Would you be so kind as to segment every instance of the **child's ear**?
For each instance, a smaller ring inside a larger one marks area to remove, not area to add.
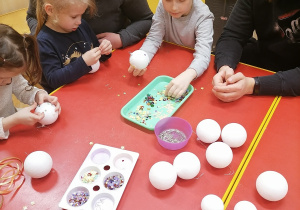
[[[54,10],[52,5],[50,4],[45,4],[44,9],[45,7],[45,12],[46,12],[48,16],[53,16],[53,10]]]

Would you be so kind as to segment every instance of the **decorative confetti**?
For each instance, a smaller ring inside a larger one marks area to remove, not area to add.
[[[93,142],[89,142],[90,146],[91,145],[95,144]]]
[[[110,190],[114,190],[123,186],[124,182],[124,178],[120,175],[115,175],[113,176],[109,176],[109,177],[105,179],[104,184],[105,188],[109,189]]]
[[[27,210],[29,208],[27,206],[23,206],[23,210]]]
[[[33,200],[31,203],[32,206],[36,204],[35,203]]]
[[[201,90],[205,89],[203,88],[205,87],[201,87]]]
[[[124,146],[120,146],[122,147],[120,148],[124,150],[126,148]]]
[[[93,170],[89,171],[88,171],[81,176],[81,181],[84,183],[91,183],[95,181],[98,177],[98,175],[99,175],[97,171]]]
[[[77,191],[73,193],[72,194],[69,199],[68,201],[71,206],[81,206],[87,202],[89,198],[89,193],[87,192],[81,191]]]
[[[159,134],[160,139],[162,139],[164,141],[172,143],[179,143],[185,140],[186,138],[185,134],[181,131],[177,129],[168,129],[164,131]]]

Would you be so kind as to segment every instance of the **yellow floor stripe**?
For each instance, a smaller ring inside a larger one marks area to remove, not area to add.
[[[225,209],[226,209],[236,189],[251,158],[263,134],[275,110],[281,98],[282,97],[276,97],[273,101],[266,115],[253,139],[240,164],[234,176],[225,193],[222,199],[223,200]]]

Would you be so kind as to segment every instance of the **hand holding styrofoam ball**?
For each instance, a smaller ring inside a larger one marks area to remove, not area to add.
[[[149,172],[149,179],[152,185],[156,188],[160,190],[166,190],[171,188],[175,183],[177,178],[177,174],[175,169],[173,165],[168,162],[164,161],[160,161],[160,162],[155,163],[151,168]]]
[[[224,168],[228,166],[231,162],[233,158],[233,154],[231,148],[226,144],[222,142],[215,142],[211,144],[210,144],[207,149],[206,152],[206,158],[209,164],[214,167],[217,168]]]
[[[222,129],[221,136],[223,142],[227,144],[232,148],[236,148],[242,146],[245,142],[247,138],[247,133],[244,127],[241,125],[237,123],[231,123],[229,124],[228,124]]]
[[[100,64],[99,59],[95,64],[91,65],[92,70],[88,73],[94,73],[98,71],[100,67]]]
[[[212,143],[218,140],[220,136],[221,132],[221,129],[219,125],[215,120],[209,119],[204,119],[197,125],[196,132],[198,139],[205,143]]]
[[[256,181],[256,188],[259,194],[265,199],[269,201],[278,201],[284,198],[286,195],[288,191],[288,184],[285,178],[279,173],[275,171],[265,171],[259,175]]]
[[[176,156],[173,162],[173,166],[174,166],[178,176],[183,179],[191,179],[193,178],[199,173],[201,165],[200,166],[200,161],[196,155],[190,152],[182,152]]]
[[[57,120],[58,116],[58,111],[55,111],[55,105],[54,105],[49,102],[45,102],[40,105],[39,104],[35,110],[35,113],[44,113],[44,118],[43,118],[38,122],[41,123],[43,125],[48,125],[53,123]]]
[[[240,201],[234,206],[234,210],[257,210],[257,209],[254,204],[248,201]]]
[[[224,205],[222,199],[217,196],[213,194],[208,194],[210,195],[207,195],[202,199],[201,204],[201,209],[204,210],[224,210]]]
[[[45,176],[51,171],[53,163],[51,156],[47,153],[43,151],[37,151],[30,153],[26,158],[24,162],[24,169],[25,173],[33,178],[41,178]]]
[[[148,65],[150,61],[150,60],[146,52],[142,50],[137,50],[135,51],[130,54],[130,58],[129,61],[131,65],[135,68],[139,70],[145,69]]]

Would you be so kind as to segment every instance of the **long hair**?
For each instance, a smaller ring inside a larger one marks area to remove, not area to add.
[[[4,68],[7,70],[18,68],[24,68],[24,75],[28,81],[28,85],[33,86],[41,81],[42,71],[40,63],[39,56],[38,45],[35,37],[27,34],[22,35],[20,34],[10,26],[4,24],[0,24],[0,56],[2,60],[1,65],[0,63],[0,68]]]
[[[88,5],[86,12],[90,17],[93,17],[97,12],[97,8],[95,2],[95,0],[36,0],[36,11],[37,21],[38,21],[36,30],[35,35],[36,36],[37,36],[41,29],[43,25],[47,22],[48,16],[45,10],[45,4],[51,4],[57,11],[61,11],[62,9],[66,8],[73,3],[80,2]]]

